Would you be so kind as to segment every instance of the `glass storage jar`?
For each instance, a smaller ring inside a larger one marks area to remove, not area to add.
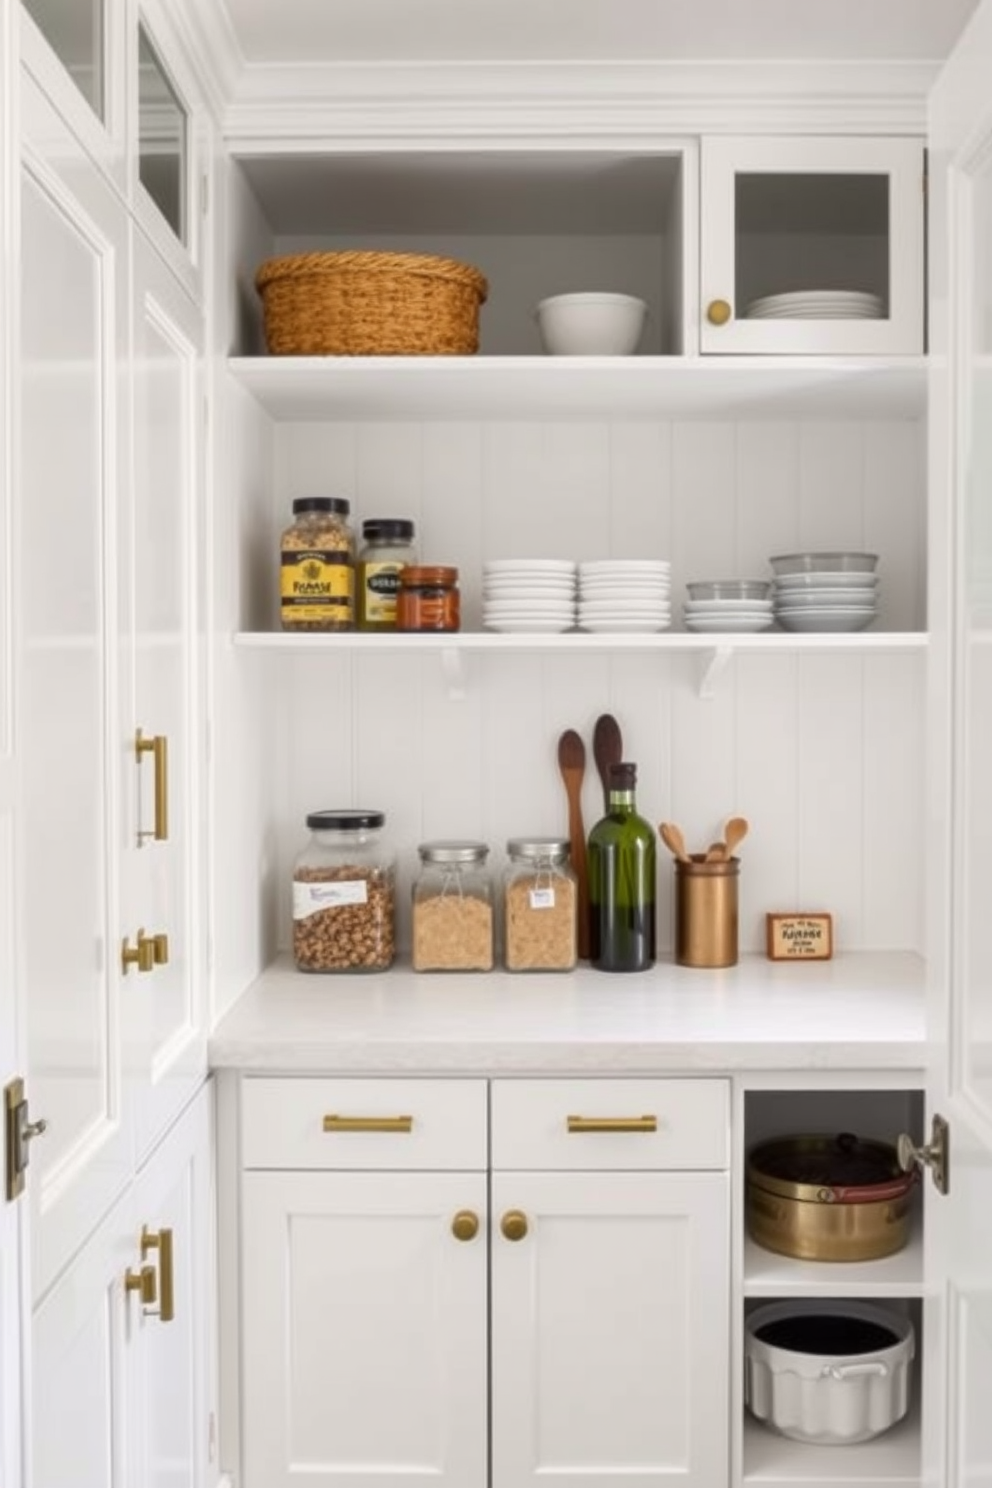
[[[460,627],[460,593],[458,587],[458,571],[456,567],[411,565],[402,570],[397,598],[396,629],[407,632],[457,632]]]
[[[407,566],[416,564],[414,541],[414,522],[404,519],[366,519],[362,525],[363,545],[358,555],[357,568],[357,624],[360,631],[394,631],[396,626],[397,597],[402,570]]]
[[[413,886],[413,968],[417,971],[486,971],[492,969],[494,957],[494,921],[492,887],[486,864],[490,848],[484,843],[473,841],[436,841],[419,845],[420,870]]]
[[[297,970],[309,972],[381,971],[392,964],[395,946],[395,861],[383,840],[384,812],[344,809],[319,811],[306,815],[311,837],[295,863],[293,875],[293,951]]]
[[[511,838],[507,843],[508,863],[503,875],[504,955],[506,968],[511,971],[573,970],[577,961],[577,892],[576,879],[569,861],[570,844],[566,838]]]
[[[293,500],[293,523],[282,533],[280,557],[280,604],[282,629],[291,630],[354,630],[354,578],[355,544],[349,521],[350,504],[346,499],[323,497],[306,497]]]

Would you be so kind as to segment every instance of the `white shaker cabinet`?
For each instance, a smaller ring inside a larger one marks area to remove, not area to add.
[[[925,152],[923,139],[844,137],[727,137],[704,138],[701,149],[700,306],[700,349],[704,354],[765,353],[921,354],[924,349],[925,268]]]

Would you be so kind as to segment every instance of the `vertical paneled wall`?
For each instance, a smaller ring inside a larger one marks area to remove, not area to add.
[[[509,834],[564,831],[567,816],[554,750],[560,730],[573,725],[590,741],[596,715],[609,708],[620,720],[628,754],[640,767],[640,804],[649,820],[680,820],[693,847],[706,847],[729,813],[747,814],[753,831],[742,853],[742,943],[759,948],[766,909],[831,910],[841,947],[921,949],[924,661],[922,654],[745,654],[734,657],[710,698],[700,696],[701,657],[675,653],[554,654],[538,651],[467,656],[465,697],[452,698],[437,656],[280,655],[245,658],[267,672],[264,688],[278,702],[279,766],[274,805],[277,883],[287,881],[309,809],[347,805],[382,807],[401,860],[404,888],[415,868],[417,842],[438,835],[481,836],[492,844],[497,866]],[[880,554],[882,630],[925,628],[923,430],[916,423],[659,423],[299,424],[276,429],[272,508],[272,553],[296,495],[327,494],[351,498],[356,528],[369,516],[414,517],[423,560],[457,563],[462,575],[465,629],[479,628],[481,563],[495,556],[660,556],[671,560],[677,621],[687,579],[768,575],[768,555],[804,549],[869,549]],[[265,600],[250,596],[256,623],[276,627],[275,563]],[[662,861],[662,944],[671,943],[670,866]],[[590,755],[584,805],[590,825],[600,810],[599,787]],[[280,939],[288,939],[288,911],[282,902]]]

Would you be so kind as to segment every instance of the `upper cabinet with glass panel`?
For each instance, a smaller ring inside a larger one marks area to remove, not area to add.
[[[924,149],[922,139],[726,138],[702,141],[700,348],[704,353],[839,353],[920,354],[924,349]]]
[[[145,28],[142,24],[139,28],[138,52],[139,154],[139,179],[179,241],[188,247],[188,109],[174,85]]]
[[[61,61],[98,118],[106,122],[105,40],[104,33],[104,0],[22,0],[24,8]]]

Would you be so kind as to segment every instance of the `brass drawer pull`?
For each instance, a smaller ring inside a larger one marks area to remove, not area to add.
[[[653,1115],[645,1115],[637,1117],[585,1117],[570,1114],[567,1118],[567,1129],[569,1133],[588,1133],[595,1132],[622,1133],[626,1132],[655,1133],[658,1128],[657,1116]]]
[[[354,1132],[411,1133],[413,1125],[413,1116],[403,1115],[383,1117],[369,1116],[348,1116],[336,1114],[328,1114],[323,1117],[323,1131],[327,1133]]]
[[[152,1231],[146,1224],[141,1231],[141,1253],[144,1260],[152,1250],[158,1250],[159,1314],[160,1320],[164,1323],[172,1321],[175,1316],[173,1251],[173,1233],[171,1228],[162,1227],[157,1231]]]
[[[139,766],[145,753],[152,753],[154,762],[154,826],[150,829],[138,829],[138,846],[140,847],[148,837],[158,841],[168,840],[168,743],[167,736],[161,735],[145,738],[140,727],[135,734],[135,754]]]

